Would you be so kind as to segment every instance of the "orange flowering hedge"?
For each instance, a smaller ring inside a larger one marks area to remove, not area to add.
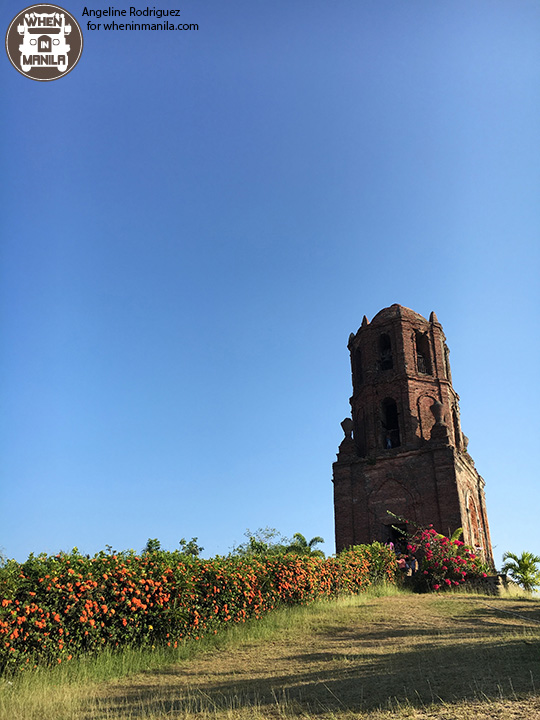
[[[60,663],[85,653],[95,653],[102,649],[164,644],[175,647],[186,638],[199,638],[229,623],[240,623],[251,617],[257,618],[278,605],[304,604],[320,598],[362,591],[383,577],[393,582],[395,571],[395,556],[387,547],[376,545],[362,546],[328,559],[291,554],[261,557],[218,557],[208,560],[190,557],[181,553],[159,551],[138,556],[132,552],[113,554],[100,553],[91,558],[81,555],[75,550],[70,554],[31,556],[24,564],[8,561],[0,570],[0,670]]]

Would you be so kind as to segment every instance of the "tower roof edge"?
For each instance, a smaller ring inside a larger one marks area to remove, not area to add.
[[[421,315],[411,309],[395,303],[390,306],[379,311],[372,319],[371,324],[375,324],[385,322],[395,318],[401,318],[413,321],[420,321],[427,323],[428,321]]]

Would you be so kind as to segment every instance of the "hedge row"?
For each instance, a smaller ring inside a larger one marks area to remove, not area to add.
[[[24,564],[8,561],[0,570],[0,670],[64,662],[85,653],[95,653],[103,649],[163,644],[175,647],[186,638],[199,638],[229,623],[240,623],[249,618],[258,618],[278,605],[304,604],[320,598],[346,593],[358,593],[380,580],[394,581],[396,565],[394,552],[376,543],[370,546],[362,546],[328,559],[290,554],[275,557],[218,557],[208,560],[190,557],[179,552],[152,552],[138,556],[133,552],[110,554],[102,552],[91,558],[81,555],[75,550],[70,554],[31,556]]]

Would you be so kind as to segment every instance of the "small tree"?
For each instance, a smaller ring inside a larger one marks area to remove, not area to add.
[[[187,555],[193,557],[199,557],[200,553],[205,549],[203,547],[198,545],[197,542],[198,538],[194,536],[191,540],[187,541],[184,537],[179,541],[180,547],[180,554]]]
[[[418,571],[412,576],[412,582],[415,589],[421,592],[432,590],[436,591],[458,586],[468,579],[486,577],[491,568],[477,553],[475,549],[467,546],[459,538],[462,533],[462,528],[458,528],[450,538],[439,533],[431,526],[424,528],[415,523],[399,517],[388,511],[390,515],[400,522],[401,526],[406,526],[407,530],[395,527],[407,540],[407,552],[419,562]]]
[[[286,548],[286,551],[303,555],[310,555],[324,558],[325,556],[323,551],[319,549],[315,549],[316,545],[321,544],[325,542],[323,538],[319,536],[315,536],[308,542],[306,538],[300,533],[294,533],[292,541]]]
[[[274,555],[284,553],[289,540],[281,535],[275,528],[265,527],[267,528],[260,528],[254,532],[247,529],[244,534],[248,541],[232,548],[231,554],[240,556],[263,555]]]
[[[160,541],[156,538],[149,538],[144,549],[143,550],[143,554],[151,554],[157,552],[161,550],[161,545]]]
[[[527,551],[525,551],[519,556],[511,552],[504,552],[503,559],[502,573],[507,574],[527,592],[532,592],[535,588],[540,586],[540,556]]]
[[[441,590],[458,586],[470,578],[486,577],[490,568],[477,554],[473,548],[467,546],[457,538],[461,533],[461,528],[450,538],[437,532],[431,527],[422,529],[420,527],[409,541],[407,549],[419,562],[420,567],[413,580],[416,587],[420,590]]]

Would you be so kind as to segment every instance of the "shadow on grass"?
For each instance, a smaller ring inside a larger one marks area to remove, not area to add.
[[[517,621],[524,620],[529,622],[531,626],[540,629],[540,605],[537,600],[533,600],[507,601],[500,599],[486,598],[480,607],[475,608],[471,613],[478,618],[484,621],[491,619],[497,619],[500,623],[500,619],[503,618],[507,620],[513,618]]]
[[[164,676],[174,677],[179,669],[165,668],[155,673],[156,681],[141,682],[123,692],[121,698],[102,700],[98,713],[93,709],[91,717],[143,717],[148,714],[197,713],[255,706],[263,710],[291,704],[313,715],[346,710],[359,712],[388,707],[391,702],[407,702],[414,707],[424,707],[436,702],[453,703],[466,700],[513,699],[536,696],[540,690],[540,642],[538,637],[494,635],[488,621],[479,624],[475,621],[470,624],[470,638],[465,640],[461,629],[453,635],[440,635],[436,629],[419,632],[419,628],[366,632],[344,632],[342,627],[326,634],[325,645],[330,651],[293,654],[279,658],[280,667],[285,663],[287,669],[270,677],[259,677],[248,668],[225,680],[215,674],[212,680],[199,680],[196,672],[181,672],[178,684],[168,684]],[[407,647],[408,641],[414,638],[414,646]],[[186,689],[186,680],[194,684]],[[379,652],[373,652],[374,645],[379,647]]]

